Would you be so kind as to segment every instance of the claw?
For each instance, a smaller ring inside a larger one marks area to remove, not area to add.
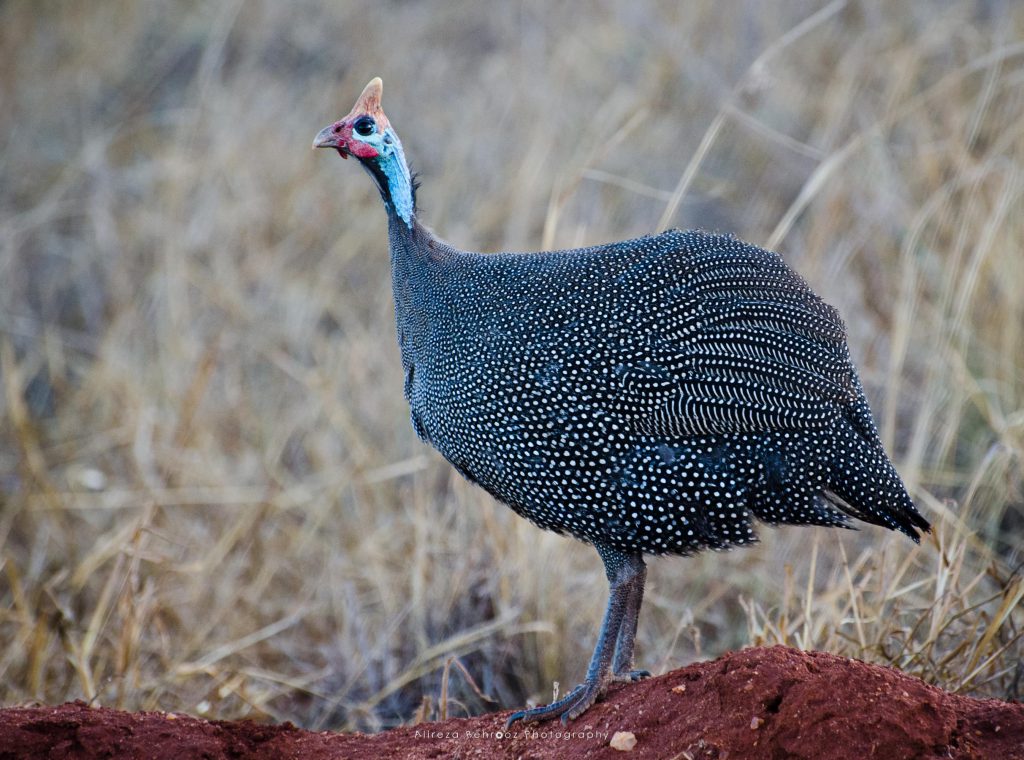
[[[614,674],[612,678],[613,682],[633,683],[650,677],[651,673],[646,670],[632,670]]]

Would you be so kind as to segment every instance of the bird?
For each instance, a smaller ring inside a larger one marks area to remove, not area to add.
[[[608,601],[584,681],[552,704],[513,712],[506,725],[560,718],[563,724],[579,717],[616,682],[633,682],[651,675],[633,666],[634,644],[646,577],[645,557],[741,547],[756,542],[755,523],[851,527],[853,519],[901,532],[918,542],[931,526],[916,508],[882,444],[849,351],[843,320],[777,254],[724,234],[681,229],[582,249],[525,253],[464,252],[441,240],[417,219],[417,187],[400,140],[381,107],[382,81],[378,76],[368,83],[349,113],[317,133],[312,147],[335,149],[343,158],[354,157],[374,181],[386,209],[397,335],[412,426],[419,438],[436,448],[460,474],[539,527],[591,543],[602,560],[609,587]]]

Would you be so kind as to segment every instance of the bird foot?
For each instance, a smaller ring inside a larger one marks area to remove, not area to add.
[[[515,723],[520,721],[525,724],[541,721],[556,717],[560,717],[562,724],[566,725],[587,710],[604,692],[607,686],[608,680],[603,681],[596,679],[576,686],[571,692],[561,699],[548,705],[534,708],[513,713],[508,719],[505,726],[506,730]]]
[[[611,683],[631,683],[650,677],[651,673],[645,670],[629,670],[607,676],[603,679],[596,679],[579,684],[566,696],[551,704],[513,713],[506,722],[506,729],[516,722],[531,723],[559,717],[564,725],[580,716],[603,695]]]
[[[632,683],[651,677],[651,672],[644,670],[631,670],[615,673],[612,677],[612,682],[621,683]]]

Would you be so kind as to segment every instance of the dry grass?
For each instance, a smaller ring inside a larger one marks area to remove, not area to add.
[[[847,317],[852,345],[889,450],[937,532],[920,548],[875,528],[856,533],[803,529],[767,530],[754,550],[654,562],[638,640],[641,661],[660,670],[752,642],[784,641],[889,663],[963,693],[1021,697],[1024,414],[1024,43],[1024,8],[1008,2],[782,2],[647,2],[574,5],[539,3],[177,3],[98,2],[0,4],[0,386],[0,701],[58,701],[80,697],[122,707],[171,709],[222,717],[265,715],[317,727],[373,726],[487,707],[479,692],[511,707],[582,675],[606,592],[592,549],[536,530],[464,483],[413,438],[401,394],[382,216],[375,193],[356,167],[307,150],[313,133],[344,112],[371,75],[384,77],[386,107],[423,179],[422,215],[447,238],[468,249],[523,249],[619,239],[667,224],[721,229],[775,248]]]

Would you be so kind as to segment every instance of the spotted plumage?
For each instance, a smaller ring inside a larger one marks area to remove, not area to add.
[[[752,517],[771,523],[846,525],[849,515],[916,535],[913,508],[878,439],[846,347],[841,319],[774,255],[726,236],[677,231],[596,248],[535,254],[474,254],[451,249],[417,225],[393,253],[393,279],[407,394],[415,429],[465,475],[540,527],[630,551],[685,554],[706,547],[720,548],[754,541]]]
[[[681,554],[753,543],[756,523],[847,526],[851,517],[904,532],[915,539],[929,525],[916,510],[880,442],[846,345],[843,321],[777,255],[723,235],[681,230],[604,246],[556,252],[483,254],[460,251],[440,241],[416,220],[412,187],[400,143],[380,109],[380,80],[373,81],[349,116],[321,132],[315,144],[359,157],[380,189],[388,214],[397,327],[413,428],[464,475],[540,527],[594,544],[604,561],[613,592],[586,683],[557,704],[514,715],[512,720],[578,716],[612,681],[640,677],[631,667],[633,637],[643,589],[643,554]],[[379,132],[360,142],[362,119],[379,112]]]

